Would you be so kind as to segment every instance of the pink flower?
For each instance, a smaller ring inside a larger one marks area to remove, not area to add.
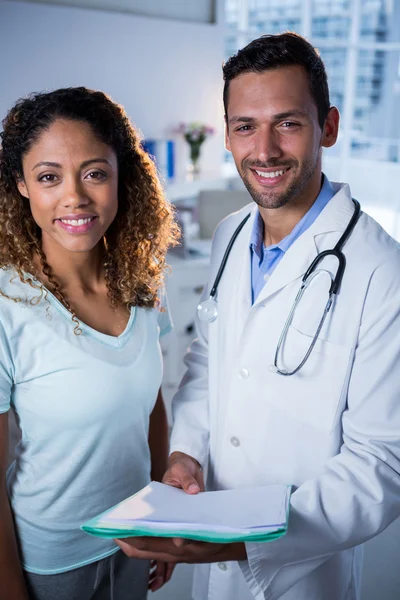
[[[185,137],[186,141],[190,144],[202,144],[208,136],[213,135],[215,132],[214,128],[208,125],[197,122],[191,122],[186,124],[182,122],[177,129],[177,133],[181,134]]]
[[[186,133],[187,126],[186,126],[184,122],[180,123],[176,131],[178,133],[182,134]]]

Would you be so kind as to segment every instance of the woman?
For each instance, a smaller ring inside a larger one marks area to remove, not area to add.
[[[123,109],[102,93],[80,87],[34,95],[15,104],[3,122],[0,179],[0,525],[0,572],[0,598],[19,600],[84,600],[89,599],[140,600],[146,597],[148,584],[155,590],[171,576],[170,567],[159,563],[149,578],[149,564],[127,560],[113,541],[88,536],[79,529],[83,522],[142,488],[152,479],[160,479],[165,469],[167,456],[167,423],[161,392],[162,367],[159,337],[170,328],[165,302],[159,292],[163,284],[166,251],[177,239],[177,229],[157,178],[154,166],[140,146],[139,140]],[[22,433],[16,460],[5,475],[7,448],[7,412],[11,406],[16,412]]]

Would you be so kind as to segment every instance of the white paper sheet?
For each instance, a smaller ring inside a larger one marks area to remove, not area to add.
[[[178,489],[157,482],[153,482],[134,496],[124,501],[101,518],[102,523],[133,522],[139,526],[152,523],[166,530],[172,530],[177,526],[194,530],[231,531],[254,530],[267,532],[276,530],[286,525],[287,513],[291,487],[283,485],[272,485],[263,487],[200,493],[196,495],[190,495]]]

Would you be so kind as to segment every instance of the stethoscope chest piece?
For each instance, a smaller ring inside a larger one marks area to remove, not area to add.
[[[212,322],[216,320],[218,315],[218,309],[216,300],[211,297],[205,301],[200,303],[197,308],[198,316],[201,321]]]

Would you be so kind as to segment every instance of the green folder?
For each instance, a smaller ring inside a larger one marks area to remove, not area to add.
[[[176,537],[200,541],[219,543],[244,542],[267,542],[277,539],[286,533],[288,524],[291,486],[264,486],[259,488],[200,493],[195,498],[176,488],[154,482],[136,494],[98,515],[82,525],[81,529],[87,533],[98,537],[109,538],[121,538],[141,536],[156,537]],[[139,518],[135,506],[141,504]],[[170,513],[172,521],[167,520]],[[268,505],[273,502],[273,507]]]

